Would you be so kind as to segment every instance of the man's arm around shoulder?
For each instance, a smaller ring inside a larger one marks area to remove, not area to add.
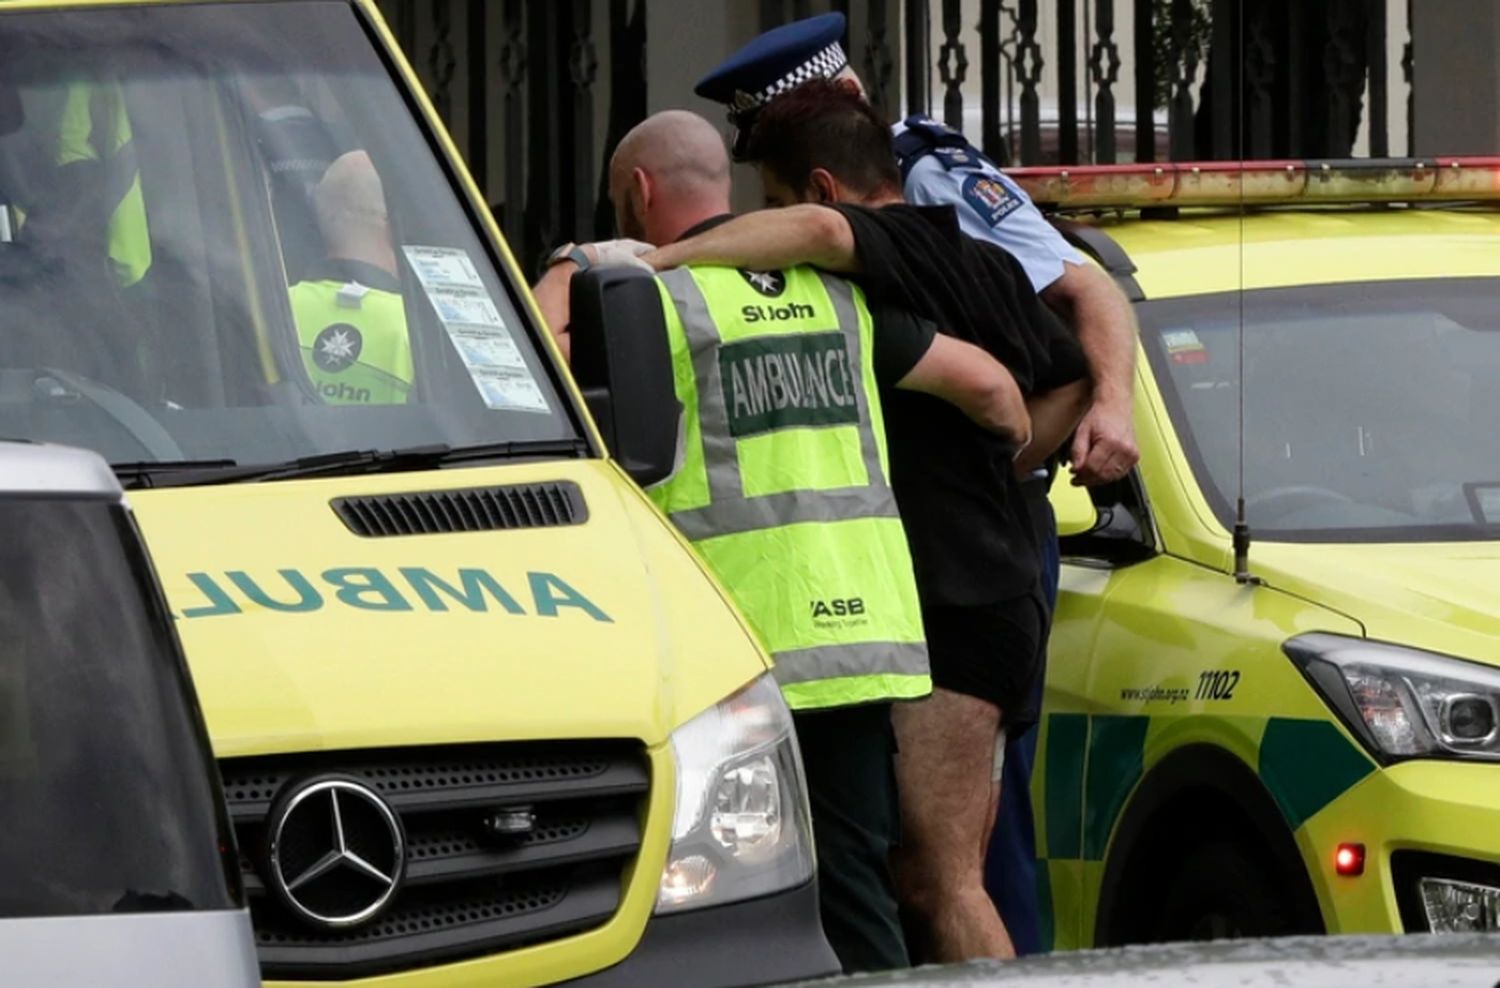
[[[859,269],[853,233],[848,220],[837,210],[818,205],[806,204],[774,209],[766,209],[740,216],[697,235],[673,244],[664,245],[642,258],[658,271],[690,264],[724,265],[755,270],[776,270],[807,264],[837,273],[855,273]]]

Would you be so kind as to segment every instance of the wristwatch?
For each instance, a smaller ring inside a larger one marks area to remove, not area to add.
[[[548,258],[547,264],[549,268],[564,261],[573,261],[580,271],[585,271],[594,266],[581,245],[573,243],[567,243],[556,249]]]

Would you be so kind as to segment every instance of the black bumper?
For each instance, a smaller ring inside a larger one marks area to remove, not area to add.
[[[812,978],[839,973],[838,963],[822,932],[815,884],[811,882],[799,888],[761,899],[651,919],[636,950],[615,966],[565,984],[579,988],[635,988],[658,985],[680,985],[698,988],[736,988]]]

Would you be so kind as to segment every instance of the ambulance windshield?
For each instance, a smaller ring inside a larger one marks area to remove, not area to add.
[[[279,4],[195,4],[0,15],[0,435],[91,447],[118,464],[197,463],[268,465],[351,451],[443,446],[573,450],[581,433],[518,308],[516,288],[498,271],[465,203],[352,5],[307,2]]]
[[[1146,351],[1205,494],[1226,528],[1232,523],[1238,466],[1238,325],[1243,312],[1245,376],[1245,493],[1248,519],[1257,540],[1324,542],[1446,541],[1493,540],[1500,534],[1500,484],[1495,481],[1500,454],[1500,395],[1493,383],[1500,379],[1500,278],[1456,278],[1310,286],[1154,300],[1140,306]]]

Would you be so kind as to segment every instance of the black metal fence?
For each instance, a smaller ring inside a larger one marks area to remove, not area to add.
[[[760,29],[834,8],[855,15],[862,32],[845,43],[873,101],[890,115],[929,111],[964,129],[996,160],[1011,164],[1349,156],[1363,124],[1369,155],[1391,154],[1391,80],[1409,95],[1411,80],[1410,0],[758,0]],[[647,37],[647,4],[681,8],[684,20],[708,0],[379,0],[524,264],[532,265],[551,244],[610,233],[605,166],[615,142],[647,112],[648,64],[653,57],[673,57]],[[1401,58],[1387,56],[1392,6],[1398,6]],[[1408,95],[1403,115],[1411,132]]]
[[[1007,164],[1115,163],[1125,161],[1348,156],[1363,122],[1368,127],[1368,154],[1390,155],[1390,82],[1395,68],[1407,93],[1411,83],[1410,0],[980,0],[977,39],[966,42],[966,19],[976,4],[959,0],[905,0],[907,32],[906,110],[915,113],[939,102],[944,120],[978,138],[988,155]],[[969,44],[978,42],[980,119],[976,129],[970,115]],[[1388,36],[1393,6],[1400,15],[1402,58],[1389,65]],[[942,33],[935,47],[916,35],[936,25]],[[1411,133],[1409,98],[1405,106],[1406,133]],[[928,90],[935,71],[941,94]],[[1129,100],[1128,115],[1120,113],[1121,98]],[[1120,25],[1128,19],[1128,43]]]

